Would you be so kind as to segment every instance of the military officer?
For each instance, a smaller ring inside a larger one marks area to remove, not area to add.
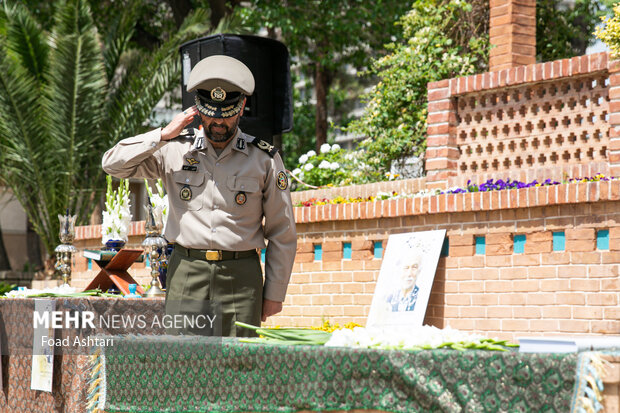
[[[253,93],[255,81],[250,69],[237,59],[222,55],[214,55],[197,62],[190,74],[186,90],[196,92],[196,105],[176,115],[168,125],[137,136],[122,140],[103,155],[102,167],[108,174],[121,178],[162,178],[170,201],[165,237],[175,245],[169,264],[166,297],[166,313],[183,313],[183,303],[191,301],[215,301],[221,304],[222,335],[246,335],[250,331],[234,326],[235,320],[256,325],[281,311],[293,265],[296,248],[296,234],[288,180],[282,160],[274,147],[261,140],[243,133],[238,126],[248,96]],[[264,249],[266,241],[264,284],[257,249]],[[183,129],[193,121],[194,116],[200,116],[202,129]]]

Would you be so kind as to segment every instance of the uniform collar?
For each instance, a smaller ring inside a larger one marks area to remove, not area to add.
[[[195,135],[194,142],[192,146],[191,151],[195,151],[204,150],[206,147],[206,139],[203,128],[196,128],[195,131]]]

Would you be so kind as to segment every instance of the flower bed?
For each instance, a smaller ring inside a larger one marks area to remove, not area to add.
[[[433,190],[426,189],[412,194],[400,194],[395,191],[390,192],[382,192],[366,197],[352,197],[346,198],[339,196],[332,199],[324,198],[314,198],[296,203],[295,206],[300,207],[308,207],[316,205],[339,204],[343,204],[361,202],[369,202],[393,199],[422,197],[439,195],[444,194],[452,194],[495,191],[526,188],[533,187],[550,186],[569,183],[586,182],[611,181],[620,179],[620,177],[607,177],[602,174],[599,174],[592,177],[576,178],[569,178],[561,182],[555,181],[548,179],[542,182],[535,180],[528,183],[509,179],[505,181],[500,179],[495,181],[491,179],[480,185],[472,184],[469,180],[466,187],[451,188],[446,190],[433,189]]]

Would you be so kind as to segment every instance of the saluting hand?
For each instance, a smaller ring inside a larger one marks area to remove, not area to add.
[[[199,114],[196,106],[193,106],[176,115],[168,125],[162,129],[161,134],[161,140],[166,141],[174,138],[178,136],[184,128],[192,122],[195,116]]]
[[[282,311],[282,302],[279,302],[266,299],[263,299],[263,301],[261,321],[264,322],[268,319],[267,318],[278,313]]]

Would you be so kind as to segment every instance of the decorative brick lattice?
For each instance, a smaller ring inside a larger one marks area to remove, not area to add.
[[[456,139],[459,150],[458,175],[492,172],[507,172],[522,169],[548,167],[606,161],[609,142],[609,103],[608,90],[609,82],[607,72],[598,72],[587,76],[566,78],[554,81],[456,96],[457,123],[456,128]]]

